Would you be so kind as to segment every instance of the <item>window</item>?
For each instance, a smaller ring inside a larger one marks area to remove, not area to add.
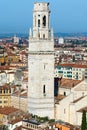
[[[66,92],[64,92],[64,96],[66,96]]]
[[[8,93],[8,90],[6,88],[5,92]]]
[[[40,37],[40,32],[38,35],[39,39]]]
[[[46,16],[43,16],[43,25],[45,28],[46,24]]]
[[[45,39],[45,34],[43,34],[43,39]]]
[[[40,27],[40,19],[38,19],[38,27]]]
[[[66,109],[64,109],[64,115],[66,113]]]
[[[3,102],[1,101],[0,101],[1,104]]]
[[[46,87],[47,86],[43,85],[43,91],[44,97],[46,94]]]
[[[4,101],[4,103],[7,103],[7,101]]]
[[[44,63],[44,71],[46,67],[46,66]]]
[[[36,15],[35,17],[35,28],[36,26]]]

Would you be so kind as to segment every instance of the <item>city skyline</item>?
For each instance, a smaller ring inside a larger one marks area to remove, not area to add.
[[[86,15],[87,11],[86,4],[87,6],[87,1],[85,0],[74,0],[72,1],[68,0],[62,1],[64,0],[48,0],[50,1],[44,0],[38,0],[39,3],[40,2],[50,2],[50,8],[52,12],[51,15],[51,26],[52,28],[53,26],[55,34],[57,32],[71,32],[69,33],[76,32],[87,32],[87,25],[86,27],[87,20]],[[11,0],[6,1],[4,0],[3,1],[1,0],[0,3],[1,6],[0,11],[0,33],[28,33],[29,29],[29,28],[33,26],[32,23],[32,15],[33,3],[36,2],[38,2],[35,0],[30,0],[32,1],[26,0],[26,2],[23,0],[22,1],[20,0],[11,1]]]

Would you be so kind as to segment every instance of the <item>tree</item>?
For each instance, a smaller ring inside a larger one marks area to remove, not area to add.
[[[2,125],[1,127],[0,125],[0,130],[8,130],[8,126],[4,125]]]
[[[86,111],[84,110],[83,109],[82,118],[81,130],[86,130]]]

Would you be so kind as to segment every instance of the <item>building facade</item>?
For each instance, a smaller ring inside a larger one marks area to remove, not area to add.
[[[28,97],[28,111],[31,113],[42,117],[47,116],[50,118],[54,118],[54,43],[53,30],[50,29],[50,24],[49,15],[50,17],[49,3],[45,3],[39,2],[41,3],[34,3],[33,20],[33,32],[30,28],[29,46],[29,54],[28,58],[29,66],[29,78]]]
[[[71,92],[56,104],[55,103],[56,109],[56,120],[61,120],[65,122],[71,123],[71,124],[80,126],[82,121],[82,113],[84,109],[87,113],[87,102],[86,104],[87,98],[87,81],[85,80],[81,82],[75,86],[76,87],[71,88]],[[65,90],[63,90],[67,93],[67,89],[66,92]]]
[[[85,78],[85,73],[87,66],[87,65],[75,64],[61,64],[55,67],[55,77],[60,77],[68,79],[81,80],[84,78]]]
[[[0,86],[0,107],[10,106],[11,102],[11,88],[7,85],[2,85],[4,86]]]

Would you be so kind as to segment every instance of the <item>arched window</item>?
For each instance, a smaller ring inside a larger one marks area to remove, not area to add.
[[[43,25],[45,28],[46,24],[46,16],[43,16]]]
[[[40,32],[38,35],[39,39],[40,37]]]
[[[43,39],[45,39],[45,34],[43,34]]]
[[[36,15],[35,17],[35,28],[36,26]]]

